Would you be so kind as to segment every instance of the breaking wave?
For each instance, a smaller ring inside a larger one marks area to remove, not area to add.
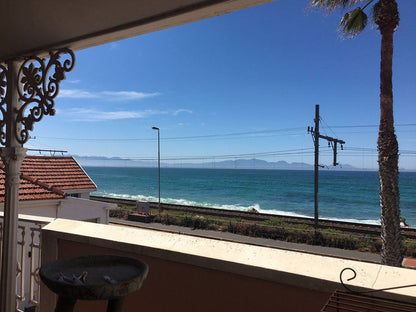
[[[255,203],[247,206],[243,205],[223,204],[218,205],[218,204],[207,202],[199,202],[185,199],[167,198],[161,198],[161,202],[171,204],[187,206],[192,206],[210,208],[215,208],[227,210],[240,211],[247,211],[253,209],[257,210],[259,213],[270,214],[281,216],[296,217],[311,218],[311,215],[301,214],[291,211],[287,211],[272,209],[262,209],[259,204]],[[139,195],[123,194],[100,191],[95,192],[91,195],[109,197],[113,198],[134,200],[148,202],[158,202],[158,197],[146,195]],[[380,220],[365,219],[365,220],[345,218],[321,217],[322,220],[326,220],[357,223],[375,225],[380,225]]]

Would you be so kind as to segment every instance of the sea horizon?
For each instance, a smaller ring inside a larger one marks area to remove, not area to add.
[[[270,168],[249,168],[251,167],[243,168],[238,168],[216,167],[212,168],[206,167],[189,167],[183,166],[161,165],[161,169],[194,169],[209,170],[213,169],[224,170],[273,170],[280,171],[278,170],[285,171],[310,171],[314,172],[314,169],[304,169],[300,168],[298,169],[292,168],[294,169]],[[79,164],[83,167],[106,168],[127,168],[150,169],[158,169],[158,166],[124,166],[110,165],[106,166],[98,165],[84,165],[81,163]],[[378,172],[378,169],[369,168],[339,169],[332,167],[327,170],[333,171],[342,171],[346,172],[350,171],[355,172]],[[401,168],[398,172],[407,172],[416,173],[416,169],[407,169]],[[321,168],[319,172],[325,171],[326,169]]]
[[[291,162],[286,160],[273,161],[269,161],[259,158],[242,158],[234,160],[229,159],[221,160],[217,160],[201,162],[166,162],[162,160],[160,164],[161,168],[203,169],[254,169],[277,170],[314,170],[314,165],[306,162],[301,162],[295,161]],[[149,161],[138,160],[130,158],[97,156],[86,156],[72,155],[80,165],[88,167],[120,167],[143,168],[158,168],[158,162],[153,160]],[[325,165],[319,170],[352,171],[378,171],[378,166],[369,168],[353,166],[347,163],[340,163],[336,166],[330,165]],[[416,169],[409,169],[401,167],[398,171],[405,172],[416,172]]]

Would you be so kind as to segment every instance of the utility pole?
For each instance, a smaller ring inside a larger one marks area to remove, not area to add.
[[[314,139],[314,224],[315,230],[318,228],[319,224],[318,225],[319,220],[318,205],[318,199],[319,177],[319,120],[319,105],[316,105],[315,108],[315,120],[314,118],[315,130],[312,134]]]
[[[160,129],[157,127],[153,126],[152,129],[157,131],[158,133],[158,215],[160,218],[161,212],[161,192],[160,173]]]
[[[308,127],[308,133],[311,133],[314,143],[315,150],[314,153],[314,196],[314,225],[315,231],[318,229],[319,225],[318,195],[319,193],[319,167],[324,167],[321,165],[319,165],[319,138],[324,139],[328,141],[328,146],[332,146],[333,150],[333,166],[337,166],[337,145],[340,144],[342,151],[345,141],[334,138],[327,136],[321,135],[319,132],[319,123],[320,119],[319,110],[319,103],[315,107],[315,112],[314,127]]]

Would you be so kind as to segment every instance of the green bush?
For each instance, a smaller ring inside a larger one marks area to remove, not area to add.
[[[271,218],[267,220],[255,223],[239,218],[228,219],[228,218],[201,216],[186,212],[170,212],[164,211],[160,216],[156,215],[154,222],[159,222],[168,225],[177,225],[187,227],[194,229],[203,229],[230,232],[231,233],[254,237],[258,237],[297,243],[319,245],[344,249],[358,250],[372,252],[379,252],[381,248],[381,239],[377,236],[347,234],[341,231],[329,228],[315,231],[312,225],[304,224],[291,224],[276,218]],[[406,255],[416,257],[416,240],[404,239],[403,244]],[[127,218],[128,211],[132,207],[123,206],[119,209],[111,211],[109,216],[119,218]]]
[[[405,238],[403,241],[404,254],[409,257],[416,257],[416,240],[412,239]]]
[[[109,217],[113,218],[126,219],[127,219],[128,214],[128,210],[124,209],[114,209],[109,211]]]

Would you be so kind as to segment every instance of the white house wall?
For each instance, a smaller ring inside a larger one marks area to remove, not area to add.
[[[57,208],[61,200],[35,200],[33,201],[19,201],[19,214],[32,215],[45,217],[52,218],[57,218]],[[4,212],[4,203],[0,203],[0,210]]]
[[[118,205],[102,202],[96,201],[80,198],[75,198],[69,197],[61,200],[61,204],[58,208],[58,218],[77,220],[88,221],[96,219],[98,223],[103,223],[107,224],[109,221],[109,209],[115,209]]]
[[[57,200],[46,200],[24,201],[19,201],[19,214],[31,215],[52,218],[60,218],[84,221],[93,221],[99,223],[103,223],[107,224],[109,221],[109,210],[117,208],[117,205],[108,203],[85,199],[68,197],[68,198]],[[1,203],[0,210],[3,211],[4,207],[4,203]]]

